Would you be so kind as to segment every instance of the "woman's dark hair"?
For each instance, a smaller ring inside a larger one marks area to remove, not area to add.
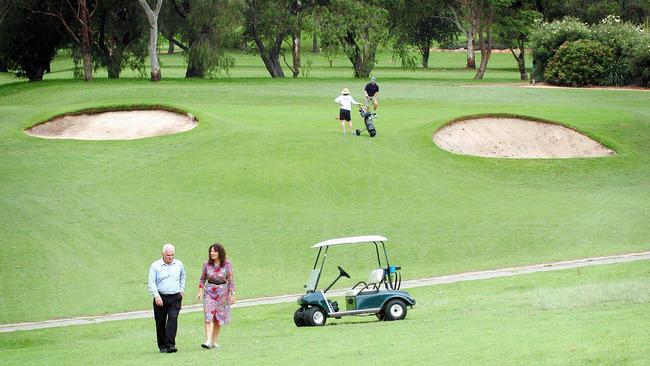
[[[214,249],[218,254],[218,258],[220,262],[220,267],[224,267],[226,260],[226,253],[224,248],[222,244],[218,243],[215,243],[209,247],[208,254],[208,263],[211,265],[215,264],[210,255],[210,252]]]

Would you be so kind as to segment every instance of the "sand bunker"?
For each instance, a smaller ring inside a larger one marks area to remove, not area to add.
[[[193,116],[161,110],[136,110],[134,111],[117,111],[94,114],[71,115],[55,119],[35,126],[25,131],[28,135],[37,137],[59,139],[98,140],[128,140],[179,133],[189,130],[199,125]]]
[[[595,157],[609,156],[616,153],[612,150],[607,148],[588,137],[572,129],[554,124],[514,118],[479,118],[459,121],[444,126],[434,133],[433,139],[437,146],[452,153],[485,157],[508,158],[562,158]]]

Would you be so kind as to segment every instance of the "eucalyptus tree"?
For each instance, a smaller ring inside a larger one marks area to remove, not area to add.
[[[280,61],[280,56],[283,51],[282,46],[286,38],[295,33],[298,21],[296,18],[302,12],[305,5],[301,0],[244,0],[243,6],[244,18],[244,36],[248,39],[253,41],[267,70],[272,77],[284,77],[284,73]]]
[[[532,9],[532,3],[524,1],[518,1],[510,7],[503,9],[496,23],[495,29],[496,29],[495,37],[500,44],[507,46],[517,63],[521,80],[528,80],[525,58],[525,45],[533,28],[541,22],[542,14]]]
[[[150,57],[151,69],[151,81],[161,81],[161,71],[157,53],[158,27],[158,18],[164,0],[137,0],[144,11],[147,20],[149,31],[149,35],[148,52]],[[151,2],[153,7],[148,3]]]
[[[394,41],[394,47],[399,55],[403,55],[410,45],[416,47],[421,56],[421,66],[426,69],[429,65],[430,50],[434,41],[440,43],[449,43],[458,37],[459,30],[452,20],[451,12],[442,0],[389,0],[385,2],[385,7],[389,13],[391,35]],[[406,56],[402,56],[403,61]]]
[[[479,49],[481,54],[481,62],[475,75],[474,79],[482,79],[486,71],[489,60],[492,50],[494,38],[494,23],[500,11],[512,4],[514,0],[459,0],[460,7],[464,9],[464,13],[465,21],[470,24],[477,37]]]
[[[89,81],[93,79],[92,43],[92,30],[93,18],[98,6],[100,0],[44,0],[34,3],[27,1],[17,0],[24,8],[34,13],[46,15],[54,18],[61,24],[62,28],[73,43],[80,47],[83,69],[83,76],[84,80]]]
[[[466,43],[466,67],[469,69],[476,69],[474,44],[475,30],[473,22],[469,21],[468,7],[462,5],[460,1],[456,0],[444,0],[448,10],[451,14],[451,19],[460,31],[461,33],[465,35]]]
[[[166,38],[183,50],[187,61],[186,78],[203,77],[211,75],[222,69],[228,70],[234,60],[225,54],[225,45],[232,36],[233,32],[241,19],[240,10],[235,1],[231,0],[168,0],[162,14],[161,28]]]
[[[108,78],[119,78],[122,69],[127,66],[133,69],[143,70],[147,51],[147,42],[144,36],[147,30],[145,18],[139,4],[132,0],[111,0],[110,4],[106,1],[100,3],[94,24],[93,36],[99,56],[94,58],[96,64],[107,67]]]
[[[3,11],[5,16],[0,20],[0,52],[9,69],[14,70],[19,77],[26,77],[31,81],[41,81],[52,60],[55,56],[59,47],[63,45],[65,40],[60,29],[60,24],[52,17],[32,11],[28,8],[36,8],[41,5],[41,0],[21,0],[19,5],[18,2],[4,3]]]
[[[328,5],[319,7],[320,25],[322,32],[322,42],[323,48],[329,48],[331,53],[331,49],[343,51],[352,64],[354,71],[354,77],[364,78],[369,76],[376,61],[376,54],[378,47],[386,42],[389,37],[389,22],[388,11],[381,4],[380,0],[331,0]]]

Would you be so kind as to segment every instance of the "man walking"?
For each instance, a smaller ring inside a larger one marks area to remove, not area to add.
[[[364,89],[365,99],[365,104],[366,108],[369,112],[368,108],[371,103],[373,106],[373,112],[376,113],[378,108],[379,85],[376,82],[376,77],[372,76],[370,83],[366,84]]]
[[[158,347],[161,353],[172,353],[177,351],[175,340],[177,329],[177,320],[181,307],[182,298],[184,294],[186,275],[182,262],[174,258],[175,254],[175,247],[171,244],[165,244],[162,249],[162,258],[152,263],[150,267],[148,283],[148,287],[150,292],[153,297],[153,307],[156,326]]]

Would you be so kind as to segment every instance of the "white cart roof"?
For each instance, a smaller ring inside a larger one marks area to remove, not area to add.
[[[368,235],[366,236],[360,236],[332,239],[320,242],[312,246],[312,248],[316,248],[330,246],[335,245],[354,244],[361,243],[376,242],[380,241],[383,242],[387,241],[387,238],[377,235]]]

